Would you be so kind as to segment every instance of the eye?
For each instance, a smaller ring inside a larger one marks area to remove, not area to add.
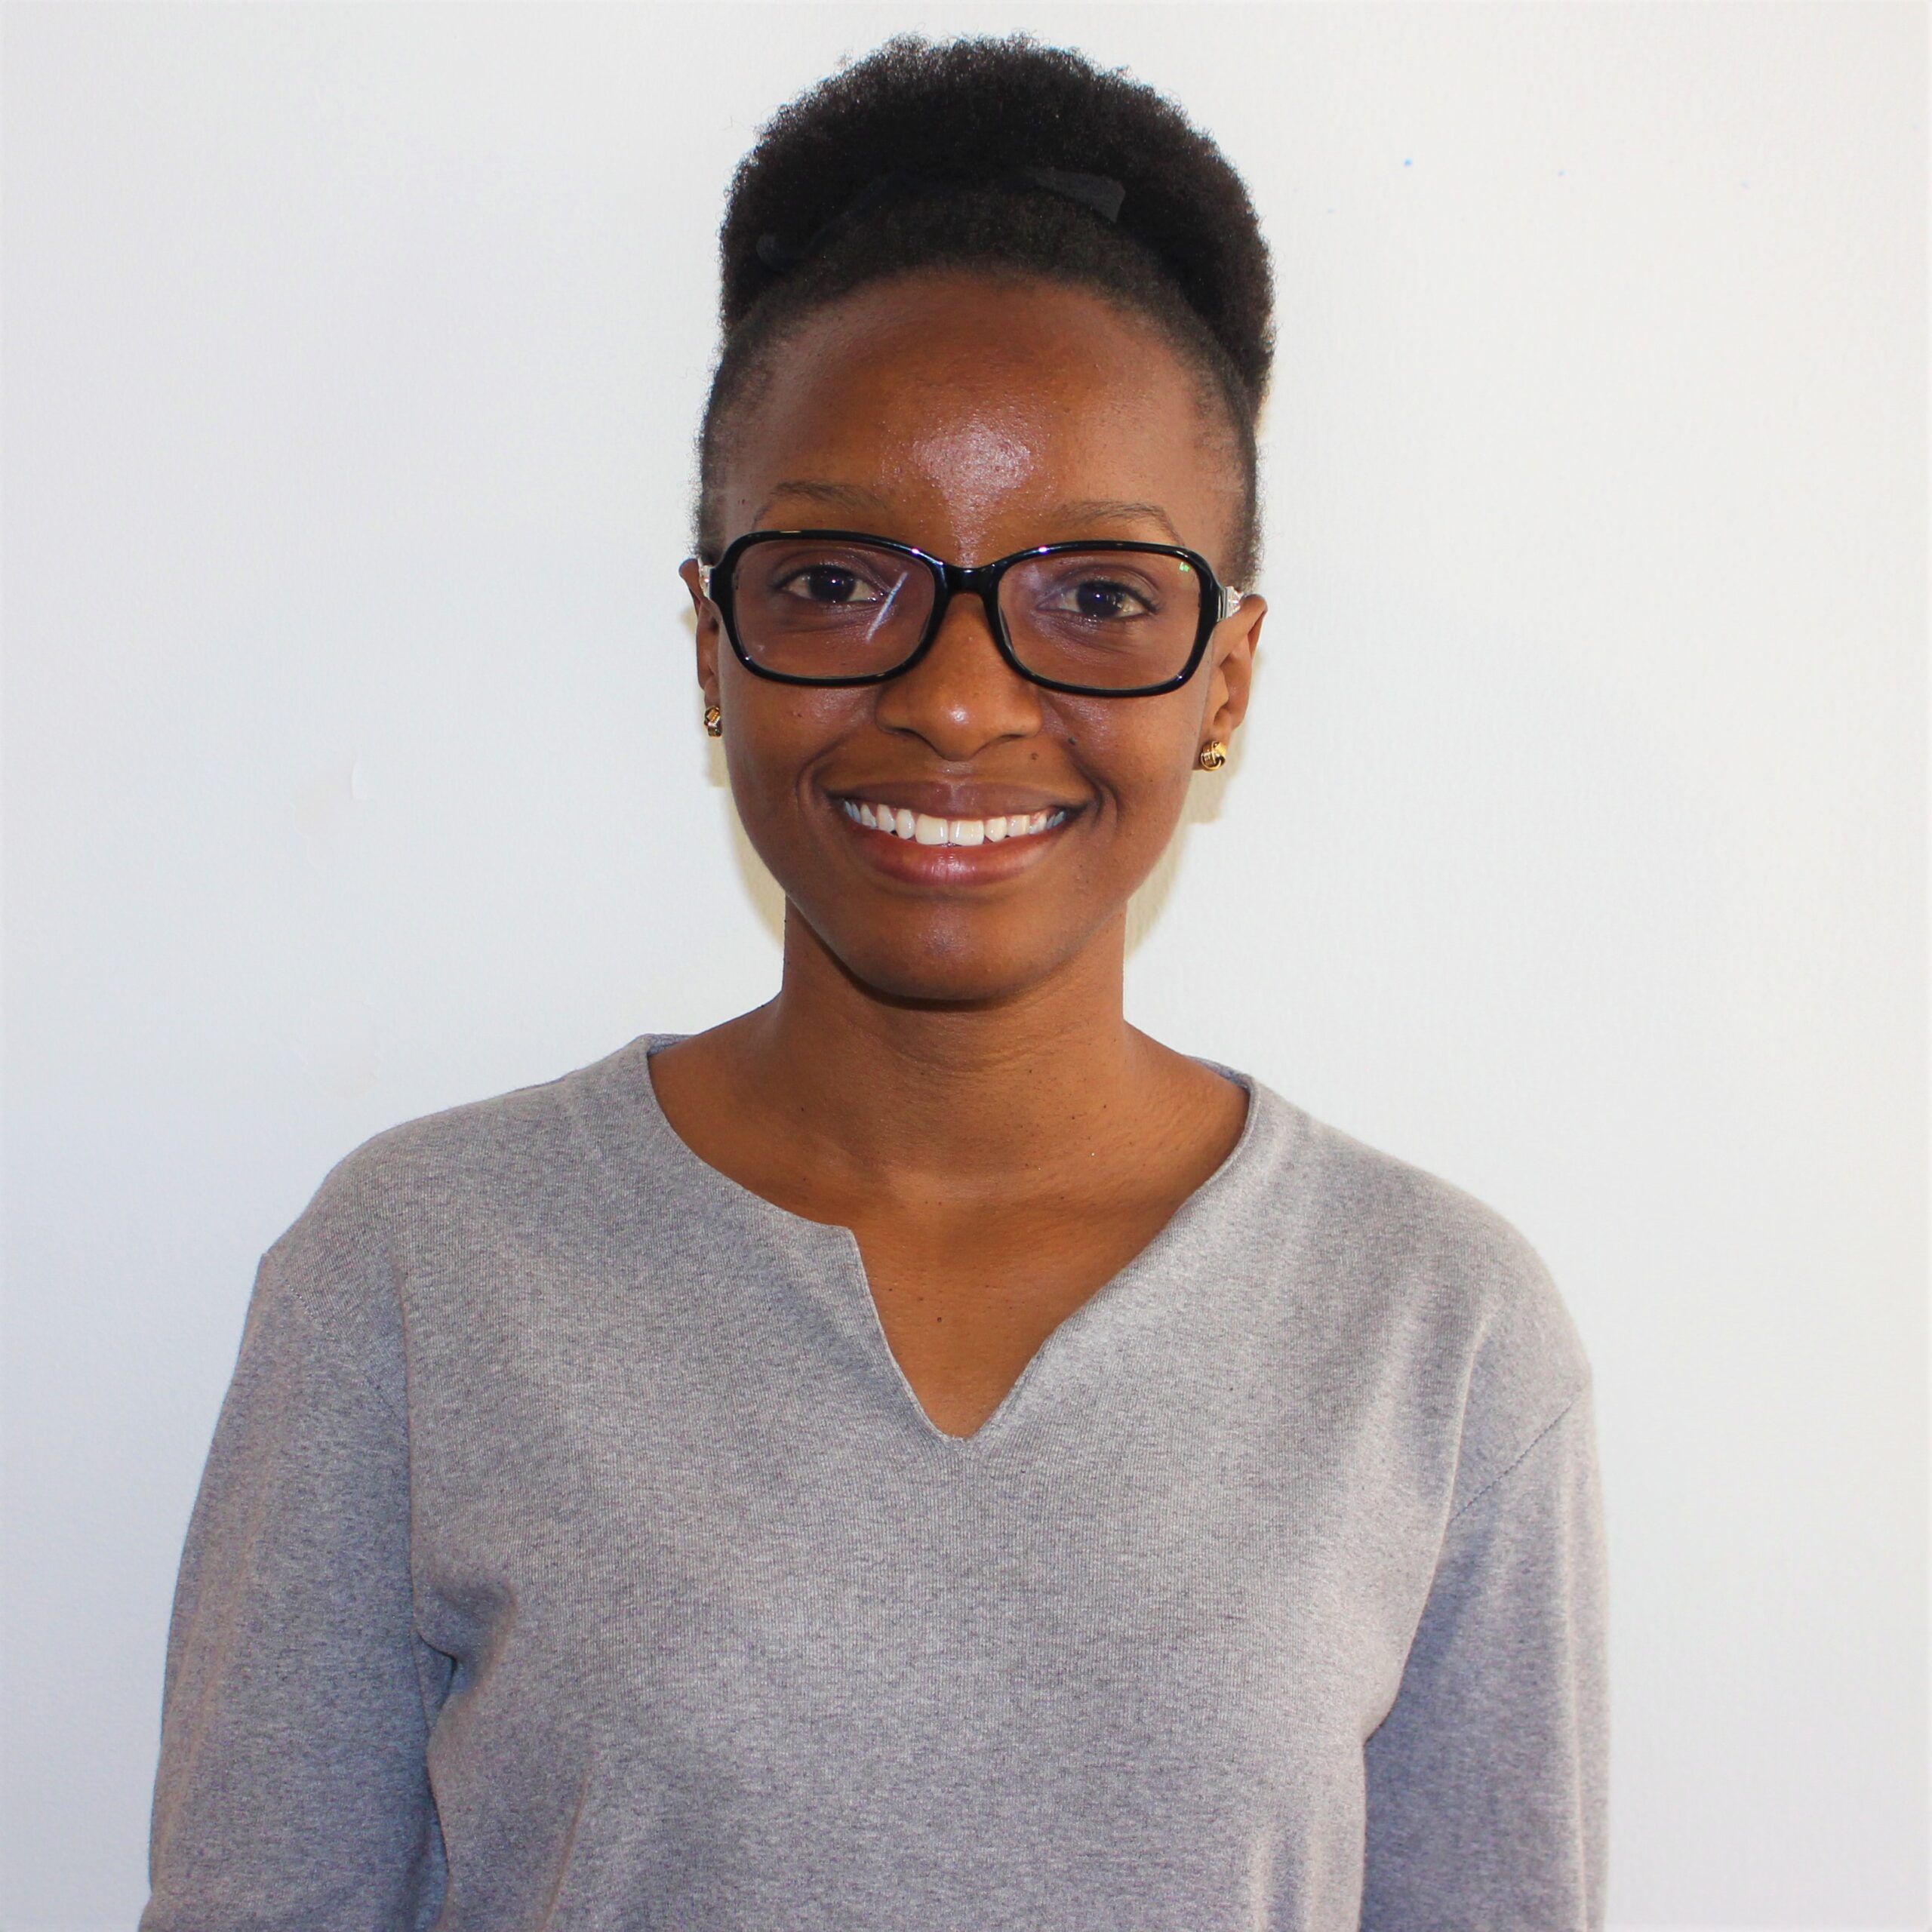
[[[780,577],[773,587],[780,593],[820,605],[865,605],[880,601],[886,595],[880,586],[848,565],[829,561],[818,561],[800,566]]]
[[[1040,605],[1042,610],[1097,623],[1118,622],[1155,614],[1155,604],[1144,589],[1115,577],[1085,574],[1059,585]]]

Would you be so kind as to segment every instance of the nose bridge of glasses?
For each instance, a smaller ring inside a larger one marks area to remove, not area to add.
[[[998,577],[996,565],[964,566],[938,562],[934,574],[941,580],[935,604],[928,618],[930,629],[927,649],[920,654],[927,657],[940,649],[943,638],[961,623],[980,633],[978,644],[1004,660],[1000,646],[1000,621],[996,604]]]
[[[955,608],[962,604],[968,611],[977,611],[982,628],[989,633],[989,641],[996,641],[999,633],[996,599],[1000,565],[963,565],[934,559],[941,583],[935,607],[929,619],[937,643],[937,635],[955,621]]]

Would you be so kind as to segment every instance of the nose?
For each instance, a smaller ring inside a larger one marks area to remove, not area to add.
[[[875,715],[881,728],[916,734],[947,762],[966,762],[1001,738],[1031,736],[1041,728],[1041,689],[1015,672],[1001,655],[981,599],[972,592],[953,594],[937,634],[924,655],[908,671],[879,687]]]

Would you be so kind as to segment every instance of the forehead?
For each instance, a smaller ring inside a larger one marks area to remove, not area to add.
[[[775,345],[737,414],[720,478],[728,537],[787,507],[785,485],[865,494],[902,527],[879,532],[938,546],[961,560],[1082,531],[1048,528],[1060,506],[1108,502],[1156,504],[1187,543],[1214,554],[1227,539],[1232,505],[1226,433],[1198,374],[1155,325],[1096,294],[1038,281],[931,272],[867,287],[811,313]]]

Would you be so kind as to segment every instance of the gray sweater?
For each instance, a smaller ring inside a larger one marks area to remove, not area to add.
[[[346,1157],[264,1257],[186,1541],[171,1635],[145,1932],[792,1932],[1567,1931],[1601,1926],[1606,1860],[1605,1558],[1589,1365],[1566,1306],[1524,1238],[1466,1193],[1326,1126],[1247,1076],[1248,1118],[1235,1150],[1143,1253],[1055,1331],[983,1427],[954,1439],[927,1419],[886,1346],[851,1233],[780,1211],[706,1165],[672,1133],[652,1093],[649,1035],[571,1075],[383,1131]]]

